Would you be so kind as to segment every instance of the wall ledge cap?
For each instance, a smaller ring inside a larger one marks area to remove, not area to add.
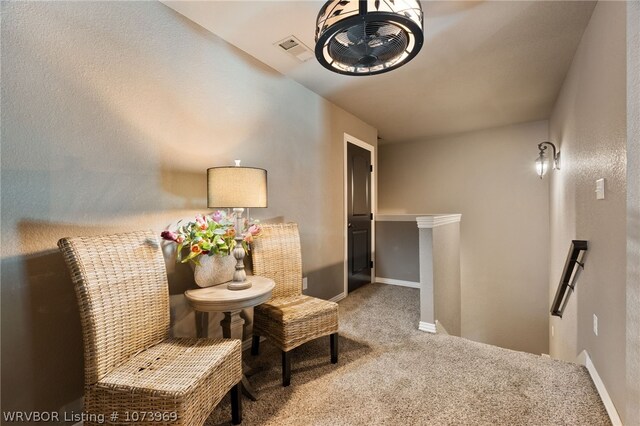
[[[445,214],[441,215],[437,215],[423,216],[416,217],[416,220],[418,228],[433,228],[435,227],[453,223],[457,223],[461,221],[461,214]]]

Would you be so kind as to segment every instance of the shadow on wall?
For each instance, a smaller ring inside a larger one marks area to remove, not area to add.
[[[344,264],[342,263],[329,265],[318,269],[302,272],[308,279],[309,286],[307,290],[304,291],[304,294],[315,297],[324,298],[330,298],[336,296],[342,292],[337,293],[332,296],[326,297],[325,294],[324,289],[327,283],[331,283],[337,281],[340,283],[340,289],[343,289],[344,276],[343,278],[344,270]]]
[[[18,387],[23,380],[32,380],[33,403],[38,410],[58,409],[66,406],[82,397],[83,381],[83,341],[78,306],[73,284],[62,255],[58,250],[46,250],[23,256],[16,256],[2,259],[2,283],[24,282],[25,303],[21,304],[9,295],[9,300],[14,299],[14,303],[3,306],[3,328],[10,333],[11,318],[24,315],[25,329],[29,335],[24,346],[5,349],[20,351],[19,358],[28,360],[31,374],[28,378],[22,377],[11,377],[11,367],[3,365],[3,386],[9,383]],[[44,232],[64,236],[109,234],[128,231],[121,228],[78,226],[40,222],[22,221],[18,227],[22,247]],[[195,287],[192,270],[187,264],[175,264],[174,258],[164,259],[172,266],[168,272],[169,291],[171,295],[181,295],[185,290]],[[10,390],[8,385],[4,391]]]
[[[23,358],[30,359],[32,387],[35,407],[56,409],[82,397],[83,381],[83,347],[78,307],[70,277],[61,253],[52,250],[36,253],[28,256],[3,259],[2,282],[22,276],[25,286],[25,328],[30,329],[30,347],[21,354]],[[3,377],[8,370],[3,366]],[[3,323],[7,320],[5,316]]]

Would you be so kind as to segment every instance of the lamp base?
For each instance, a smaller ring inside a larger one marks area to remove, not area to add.
[[[246,280],[240,282],[232,281],[227,284],[227,289],[232,290],[241,290],[251,288],[252,284],[250,280]]]
[[[246,273],[244,269],[244,262],[245,252],[242,244],[243,242],[243,238],[242,234],[239,230],[243,230],[242,211],[245,209],[234,209],[236,216],[236,245],[233,251],[233,255],[237,261],[232,281],[227,284],[227,289],[232,290],[241,290],[250,288],[252,285],[251,281],[246,279]]]

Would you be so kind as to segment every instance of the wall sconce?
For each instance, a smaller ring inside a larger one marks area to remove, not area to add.
[[[547,144],[552,147],[553,153],[553,170],[560,170],[560,151],[558,151],[553,143],[545,141],[538,144],[539,156],[536,160],[536,170],[540,178],[542,179],[546,173],[548,169],[549,165],[549,161],[545,153],[548,148]]]

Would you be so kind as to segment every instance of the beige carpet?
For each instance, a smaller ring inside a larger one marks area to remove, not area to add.
[[[416,330],[419,319],[418,290],[372,283],[352,293],[340,303],[340,362],[336,365],[330,364],[328,336],[294,349],[291,387],[281,387],[280,353],[266,341],[262,343],[260,356],[253,358],[247,350],[244,355],[249,364],[264,369],[249,379],[260,395],[256,403],[243,397],[243,425],[365,425],[369,424],[414,425],[599,425],[610,424],[603,405],[586,370],[580,366],[482,344],[451,336],[429,334]],[[208,420],[207,425],[227,424],[230,419],[229,401],[225,398]]]

